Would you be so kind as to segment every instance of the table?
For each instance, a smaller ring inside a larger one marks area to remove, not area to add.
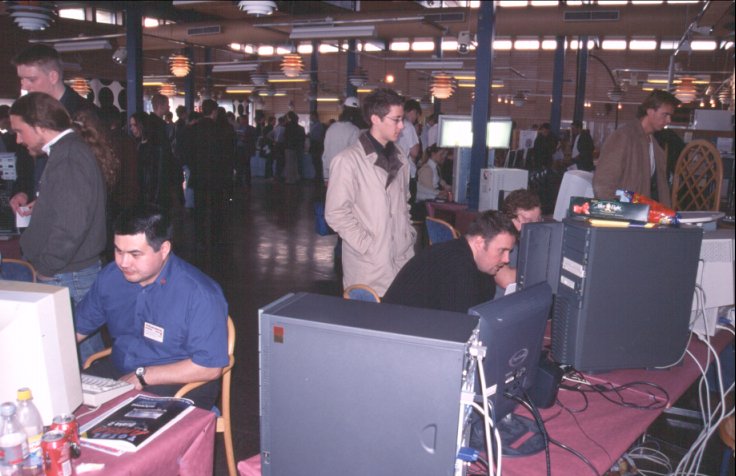
[[[0,238],[0,253],[3,258],[21,259],[20,236],[18,235],[16,236],[9,236]]]
[[[119,475],[152,474],[159,476],[171,475],[198,476],[205,474],[212,474],[213,466],[216,422],[215,414],[195,407],[191,412],[148,445],[134,453],[125,453],[119,456],[115,456],[84,447],[80,458],[75,463],[90,463],[105,464],[104,469],[82,474],[113,476]],[[81,425],[89,421],[123,400],[140,392],[130,391],[108,402],[94,412],[86,413],[87,407],[83,406],[75,412]]]
[[[465,210],[469,207],[467,203],[446,202],[431,200],[426,200],[425,204],[427,211],[427,216],[428,216],[444,220],[453,225],[454,225],[454,218],[456,213],[461,210]]]
[[[648,410],[625,408],[611,403],[597,393],[588,393],[588,406],[585,411],[572,414],[558,405],[540,411],[550,437],[574,449],[585,456],[594,466],[599,474],[604,474],[615,462],[664,410],[664,408]],[[620,385],[636,381],[644,381],[659,384],[669,395],[668,408],[680,397],[701,374],[696,363],[687,355],[680,364],[664,370],[622,370],[587,376],[588,380],[594,383],[610,383]],[[545,454],[541,452],[535,455],[519,458],[503,458],[503,474],[510,476],[526,476],[546,473]],[[552,474],[574,474],[582,476],[592,474],[592,470],[582,461],[572,454],[551,444],[550,451]],[[260,476],[260,455],[255,455],[238,463],[239,476]],[[558,400],[572,411],[582,408],[584,401],[580,393],[560,389]],[[652,398],[640,389],[630,389],[623,392],[628,401],[641,405],[652,403]],[[694,337],[689,344],[689,349],[702,365],[706,358],[706,346]],[[721,331],[710,341],[719,353],[734,337],[726,331]],[[517,413],[528,416],[528,412],[517,409]],[[664,403],[664,397],[655,397],[656,401]]]

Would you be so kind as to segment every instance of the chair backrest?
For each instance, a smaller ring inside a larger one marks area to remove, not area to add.
[[[454,239],[459,237],[459,233],[452,225],[445,221],[434,217],[427,217],[425,221],[430,245],[437,243]]]
[[[718,211],[720,206],[720,195],[723,176],[723,166],[721,157],[716,147],[706,140],[692,140],[683,150],[678,158],[675,168],[671,196],[673,208],[678,211]]]
[[[560,186],[553,215],[554,220],[558,221],[562,221],[567,215],[570,203],[570,198],[574,196],[586,197],[590,198],[594,197],[594,193],[592,184],[593,176],[592,172],[580,170],[565,171]]]
[[[369,286],[361,284],[355,284],[350,286],[349,286],[344,290],[343,297],[346,299],[374,302],[379,303],[381,300],[377,293]]]
[[[34,267],[29,262],[21,260],[9,258],[3,258],[0,264],[0,278],[7,280],[30,282],[34,283],[37,282],[37,274]]]

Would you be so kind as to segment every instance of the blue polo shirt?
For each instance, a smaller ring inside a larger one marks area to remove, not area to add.
[[[79,334],[89,335],[106,323],[113,339],[112,360],[117,369],[124,373],[133,372],[137,367],[168,364],[190,359],[199,366],[214,368],[226,366],[229,361],[227,350],[227,304],[221,289],[217,283],[193,266],[171,253],[156,281],[146,286],[128,282],[114,262],[105,266],[98,276],[92,287],[75,311],[76,329]]]

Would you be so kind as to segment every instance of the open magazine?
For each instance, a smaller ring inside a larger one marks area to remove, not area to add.
[[[82,426],[80,430],[83,442],[87,441],[99,445],[127,452],[134,452],[145,446],[193,409],[194,405],[191,400],[180,398],[152,396],[140,394],[125,400],[101,416]]]

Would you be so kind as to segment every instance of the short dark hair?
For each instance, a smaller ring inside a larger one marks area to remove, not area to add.
[[[649,96],[638,106],[636,118],[641,118],[647,115],[647,110],[652,109],[657,110],[664,104],[671,105],[674,109],[681,104],[681,101],[674,96],[674,95],[667,91],[657,89],[651,92]]]
[[[368,124],[372,124],[370,116],[375,115],[382,119],[387,115],[392,106],[403,106],[404,102],[403,98],[393,90],[388,88],[378,88],[366,96],[363,102],[363,115]]]
[[[493,210],[489,210],[480,214],[470,225],[465,235],[466,237],[481,236],[486,243],[492,240],[500,233],[508,233],[518,239],[519,234],[510,218],[500,211]]]
[[[571,125],[578,128],[582,129],[582,122],[578,120],[574,120]]]
[[[114,235],[136,235],[140,233],[144,233],[148,244],[155,251],[159,251],[162,244],[166,241],[172,242],[173,230],[173,226],[168,215],[162,209],[155,205],[149,204],[130,207],[119,214],[114,224]]]
[[[217,102],[211,99],[206,99],[202,101],[201,107],[201,111],[204,116],[209,116],[219,108]]]
[[[420,116],[422,113],[422,111],[420,103],[417,100],[413,99],[409,99],[404,102],[404,113],[406,113],[412,111],[416,111]]]
[[[12,63],[15,67],[20,65],[29,66],[35,65],[40,67],[46,71],[55,70],[59,75],[60,79],[63,78],[63,68],[60,56],[57,50],[50,46],[42,44],[35,44],[24,49],[13,58]]]
[[[518,210],[531,210],[535,208],[541,208],[541,202],[539,196],[530,190],[524,189],[518,189],[513,191],[504,199],[501,210],[508,218],[512,219],[517,217]]]
[[[179,106],[177,106],[175,110],[178,117],[180,117],[186,114],[187,112],[187,110],[185,106],[181,105]]]
[[[169,98],[166,96],[160,93],[155,93],[151,98],[151,103],[154,108],[156,108],[160,106],[165,104],[169,104]]]
[[[71,127],[71,119],[67,111],[60,101],[47,94],[39,92],[31,92],[21,97],[14,102],[10,109],[10,114],[20,117],[27,124],[33,127],[40,127],[56,131],[63,131]]]

